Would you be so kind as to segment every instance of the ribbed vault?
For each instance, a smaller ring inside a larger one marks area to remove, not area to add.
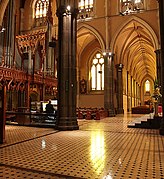
[[[151,34],[145,29],[142,25],[135,21],[129,23],[121,32],[117,38],[115,48],[115,53],[117,53],[117,63],[123,63],[125,68],[130,74],[140,85],[144,79],[148,77],[154,80],[156,76],[156,63],[155,48],[153,45]]]
[[[78,54],[80,54],[81,55],[85,49],[87,49],[92,46],[92,48],[94,43],[95,45],[95,46],[101,49],[105,49],[104,43],[101,36],[100,35],[95,29],[90,26],[86,25],[82,26],[79,26],[77,34],[77,46]]]
[[[95,38],[92,34],[87,31],[85,30],[87,29],[83,29],[83,31],[82,29],[78,35],[78,42],[77,40],[78,44],[77,48],[78,46],[78,52],[82,52],[91,42],[95,40]]]

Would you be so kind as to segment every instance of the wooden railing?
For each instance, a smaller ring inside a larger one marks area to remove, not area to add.
[[[56,114],[54,113],[49,114],[45,113],[41,113],[25,112],[21,112],[7,111],[6,114],[6,122],[13,124],[11,123],[13,123],[21,125],[28,125],[40,123],[40,124],[43,123],[52,123],[50,124],[54,123],[55,125],[56,121]]]

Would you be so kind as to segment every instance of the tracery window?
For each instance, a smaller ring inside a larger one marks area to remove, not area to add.
[[[120,0],[121,6],[121,12],[119,12],[123,15],[127,15],[132,13],[136,13],[144,9],[144,0]]]
[[[89,17],[93,16],[93,0],[79,0],[79,14],[78,18],[81,19],[89,18]]]
[[[148,80],[146,80],[145,85],[145,90],[146,92],[150,92],[150,81]]]
[[[49,0],[37,0],[35,6],[35,25],[38,26],[42,25],[46,25],[46,18],[49,4]]]
[[[97,53],[93,59],[92,61],[91,68],[91,90],[104,90],[104,60],[103,56],[99,53]]]

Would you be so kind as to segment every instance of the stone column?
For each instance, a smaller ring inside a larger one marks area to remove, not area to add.
[[[32,55],[31,46],[28,52],[29,56],[28,54],[28,74],[32,74]]]
[[[158,85],[161,86],[161,55],[160,50],[157,50],[155,51],[156,55],[156,63],[157,75]]]
[[[14,9],[15,5],[15,1],[11,0],[10,0],[8,6],[7,10],[6,27],[6,38],[5,42],[6,46],[5,57],[5,65],[7,66],[11,66],[9,67],[13,66],[14,62],[13,58],[14,52],[15,35],[15,8]]]
[[[5,118],[6,110],[6,86],[4,83],[4,85],[0,87],[0,142],[1,144],[5,142],[5,130],[6,116]]]
[[[117,112],[118,114],[122,114],[124,113],[123,106],[123,83],[122,74],[123,64],[118,64],[116,65],[117,73],[117,107],[118,105]]]
[[[24,8],[20,8],[20,31],[23,31],[24,27],[23,29],[24,26],[24,22],[23,24],[24,20]]]
[[[59,25],[58,33],[59,49],[58,47],[59,52],[58,63],[58,108],[57,125],[56,125],[58,130],[75,130],[79,129],[78,122],[77,124],[76,109],[76,102],[77,88],[76,55],[76,49],[77,41],[76,43],[77,35],[77,13],[78,11],[77,6],[78,2],[75,0],[68,0],[67,2],[63,0],[58,0],[57,3],[58,6],[57,13]]]
[[[30,81],[28,80],[25,84],[25,102],[26,100],[25,106],[30,110],[31,103],[30,105],[31,102],[30,99]]]
[[[164,30],[164,1],[162,0],[158,0],[159,4],[159,12],[160,28],[160,34],[161,50],[161,78],[162,76],[161,83],[161,89],[162,98],[163,114],[164,117],[164,32],[163,34]],[[163,116],[160,128],[160,134],[163,135],[164,135],[164,118]]]
[[[129,72],[127,72],[127,111],[130,112],[131,110],[131,89],[130,91],[131,87],[131,84]]]
[[[104,107],[107,111],[108,109],[108,114],[110,117],[115,116],[114,101],[114,85],[113,68],[113,55],[111,55],[107,53],[105,53],[104,56],[104,85],[105,83],[104,90]]]
[[[46,57],[47,67],[46,65],[46,70],[49,74],[50,76],[52,69],[52,48],[49,47],[49,41],[50,43],[52,39],[51,38],[52,34],[51,30],[52,32],[52,24],[48,22],[47,27],[48,25],[47,31],[47,35],[46,36],[47,42],[46,46],[47,50]]]
[[[157,76],[156,77],[158,84],[159,87],[161,87],[161,78],[162,80],[161,71],[161,50],[160,49],[155,51],[156,55],[156,74]],[[158,102],[161,103],[162,103],[162,98],[159,98]]]

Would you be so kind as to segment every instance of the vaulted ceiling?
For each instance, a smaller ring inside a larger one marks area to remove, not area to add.
[[[149,30],[144,27],[139,23],[135,21],[132,21],[132,22],[128,24],[121,30],[116,39],[114,46],[114,52],[116,55],[115,62],[116,64],[121,63],[125,66],[124,67],[135,80],[140,84],[147,78],[153,80],[151,81],[155,80],[156,76],[156,63],[155,46],[154,41],[152,35],[149,31]],[[96,37],[88,30],[84,28],[82,28],[78,33],[78,53],[82,53],[92,42],[96,41]]]
[[[155,79],[156,75],[156,60],[155,49],[153,40],[152,36],[149,31],[140,24],[134,21],[127,25],[121,32],[117,38],[115,47],[115,51],[117,54],[117,59],[119,63],[123,63],[126,69],[129,73],[137,82],[141,83],[145,78],[149,78],[153,80]]]

